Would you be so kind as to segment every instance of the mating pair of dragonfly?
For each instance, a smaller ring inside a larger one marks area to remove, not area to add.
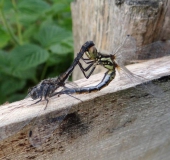
[[[47,101],[46,105],[47,107],[48,102],[48,98],[56,95],[67,94],[71,94],[75,93],[79,94],[84,93],[89,93],[91,92],[100,90],[109,84],[115,77],[116,72],[116,68],[120,68],[133,75],[128,69],[124,66],[125,62],[135,57],[136,47],[136,43],[134,38],[128,35],[124,40],[122,44],[114,53],[115,54],[106,54],[98,52],[94,45],[95,44],[91,41],[87,41],[82,47],[80,51],[69,69],[63,74],[57,78],[46,79],[42,81],[37,85],[29,89],[29,94],[33,100],[38,99],[39,99],[36,103],[40,102],[43,98]],[[73,71],[77,64],[80,68],[82,72],[87,79],[91,76],[97,65],[100,65],[107,69],[107,71],[104,76],[102,80],[98,85],[90,87],[74,88],[69,88],[65,87],[66,81]],[[81,58],[88,66],[84,68],[80,61]],[[55,92],[59,87],[63,87],[63,90],[59,92]],[[82,57],[85,54],[87,58]],[[86,72],[90,72],[87,75]]]
[[[131,36],[127,35],[122,43],[114,52],[109,54],[107,53],[102,53],[98,52],[93,42],[92,41],[88,41],[81,47],[80,51],[77,55],[72,64],[66,72],[61,75],[57,78],[52,78],[43,80],[37,85],[29,89],[28,94],[33,100],[38,100],[34,104],[39,102],[43,99],[46,100],[46,104],[45,108],[47,107],[50,97],[57,95],[66,94],[70,95],[75,94],[89,93],[94,91],[98,91],[107,86],[115,77],[116,73],[116,69],[124,71],[127,76],[134,82],[141,82],[146,81],[146,79],[138,76],[129,71],[125,66],[126,62],[137,59],[136,52],[140,52],[140,59],[147,59],[156,58],[160,55],[167,55],[169,50],[165,42],[161,41],[156,42],[141,48],[137,48],[135,39]],[[76,87],[71,88],[66,87],[66,81],[73,71],[77,64],[86,78],[88,78],[91,76],[97,65],[100,65],[107,69],[107,71],[104,76],[101,82],[97,85],[89,87],[80,87],[82,88]],[[49,125],[45,127],[43,126],[44,124],[39,122],[38,120],[33,123],[33,126],[29,133],[29,137],[30,141],[33,146],[38,146],[45,142],[46,140],[59,125],[63,120],[67,114],[69,110],[65,110],[65,111],[58,115],[56,119],[51,120],[51,126]],[[148,92],[154,95],[155,91],[150,90],[147,86]],[[87,67],[83,67],[83,66],[80,60],[84,61],[85,64],[87,64]],[[62,87],[62,90],[58,91],[57,90]]]

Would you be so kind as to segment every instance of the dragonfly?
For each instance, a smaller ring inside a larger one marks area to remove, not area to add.
[[[37,85],[33,87],[28,90],[28,96],[29,96],[34,100],[39,99],[35,104],[43,100],[42,99],[43,97],[46,101],[47,102],[46,105],[45,110],[49,101],[48,98],[51,94],[60,87],[64,87],[65,85],[66,80],[67,80],[73,71],[75,67],[79,62],[80,58],[83,56],[84,52],[86,52],[90,47],[94,46],[94,45],[93,41],[87,41],[81,48],[79,53],[77,55],[72,64],[65,73],[61,74],[60,76],[56,78],[52,78],[46,79],[42,81]]]
[[[143,84],[143,88],[150,94],[157,96],[162,95],[161,89],[155,85],[154,85],[145,78],[136,75],[126,68],[125,64],[130,61],[132,60],[143,59],[150,59],[157,58],[163,55],[169,55],[170,49],[170,41],[166,42],[162,41],[158,41],[146,46],[138,48],[136,46],[136,39],[129,35],[127,35],[120,46],[112,53],[111,54],[98,52],[95,46],[91,47],[88,51],[84,52],[87,58],[80,58],[88,65],[85,69],[83,66],[80,62],[78,64],[82,72],[87,79],[91,76],[97,65],[100,65],[107,69],[107,71],[104,76],[101,82],[95,86],[86,87],[74,88],[66,88],[59,92],[56,92],[51,95],[52,96],[64,94],[74,94],[74,93],[78,94],[95,92],[100,90],[107,86],[115,77],[116,75],[116,70],[117,68],[118,72],[123,71],[127,77],[129,77],[132,82],[137,83],[137,82],[142,83],[148,81],[147,85]],[[136,52],[140,52],[139,56],[137,56]],[[161,93],[161,94],[154,94],[156,93]],[[86,72],[89,71],[88,75]]]
[[[53,92],[60,87],[65,87],[66,81],[71,74],[75,67],[79,61],[79,60],[83,55],[90,47],[94,45],[93,41],[87,41],[87,42],[83,44],[77,56],[74,60],[72,64],[65,73],[61,74],[58,78],[52,78],[46,79],[42,81],[37,85],[33,87],[28,90],[28,95],[26,98],[30,97],[34,100],[39,100],[34,103],[35,104],[39,102],[44,98],[46,102],[46,107],[39,110],[37,115],[41,115],[42,112],[43,114],[43,110],[45,110],[49,101],[48,99]],[[31,122],[32,118],[29,118],[31,119],[25,121],[25,120],[20,123],[20,125],[17,125],[1,127],[0,136],[0,141],[16,133],[20,130],[30,122]],[[36,127],[38,126],[37,117],[35,121],[33,124],[35,126],[31,127],[34,129],[29,132],[29,137],[34,143],[34,139],[37,139],[33,136],[35,135],[34,130],[35,130],[34,127],[38,128]],[[8,122],[9,117],[8,113],[7,114],[4,108],[4,112],[0,117],[1,124]],[[64,113],[61,112],[58,119],[57,118],[55,119],[59,124],[60,119],[64,118],[67,113],[67,111],[66,109]],[[16,111],[18,111],[14,108],[10,110],[10,115],[17,114]],[[20,116],[18,116],[18,120]],[[20,108],[20,105],[19,107],[16,108]]]

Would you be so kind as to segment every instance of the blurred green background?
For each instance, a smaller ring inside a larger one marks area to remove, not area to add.
[[[71,13],[70,8],[70,4],[72,0],[0,0],[0,105],[6,101],[11,102],[22,99],[27,95],[28,88],[33,86],[39,83],[43,79],[51,77],[55,77],[62,73],[69,67],[72,62],[73,58],[73,49],[72,26]]]

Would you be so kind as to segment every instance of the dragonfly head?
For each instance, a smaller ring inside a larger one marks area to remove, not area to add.
[[[52,84],[50,80],[46,81],[45,80],[43,81],[38,85],[33,87],[28,90],[28,94],[33,100],[44,97],[47,97],[51,94],[58,88],[60,87],[56,85],[53,84],[53,82]]]
[[[88,51],[85,52],[86,55],[89,59],[94,60],[96,59],[98,52],[97,54],[97,49],[93,46],[89,48]]]
[[[34,100],[39,98],[39,92],[37,88],[38,87],[31,87],[33,88],[29,88],[28,90],[28,94],[33,100],[34,98]]]

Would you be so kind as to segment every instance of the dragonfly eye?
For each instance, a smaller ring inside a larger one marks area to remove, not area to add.
[[[89,48],[89,52],[95,54],[93,53],[97,53],[97,49],[93,46]]]
[[[30,92],[35,88],[33,87],[32,87],[28,89],[28,94],[30,94]]]
[[[37,91],[38,90],[33,90],[29,92],[31,93],[30,94],[31,98],[35,100],[36,99],[39,97]]]

